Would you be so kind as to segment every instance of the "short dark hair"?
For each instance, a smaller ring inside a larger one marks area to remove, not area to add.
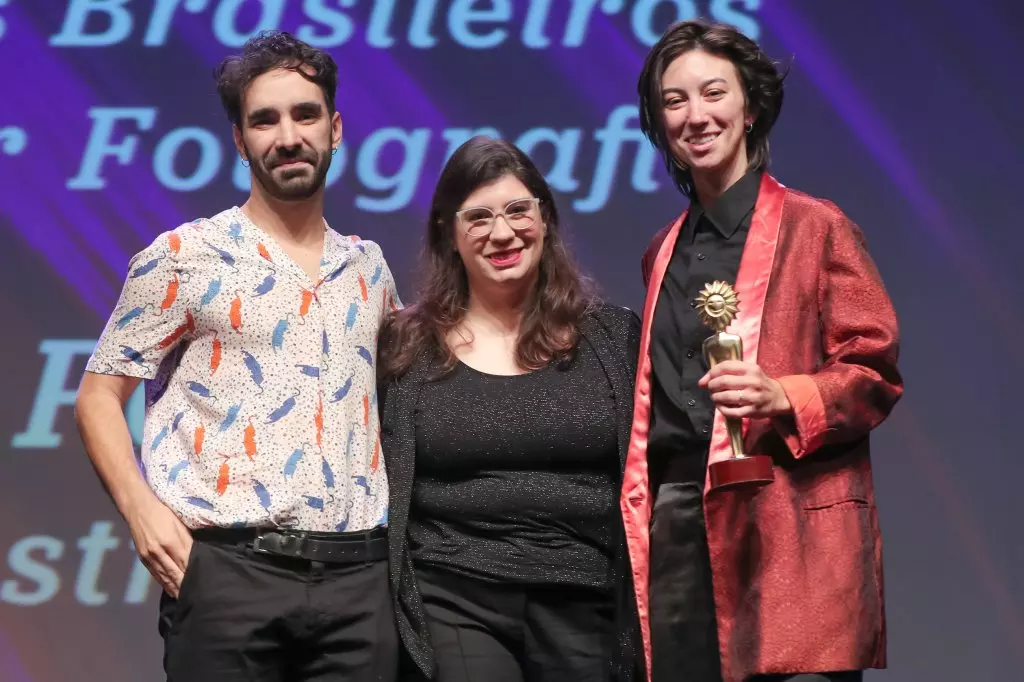
[[[244,45],[241,53],[224,59],[214,72],[219,96],[228,118],[235,126],[241,126],[242,97],[247,87],[258,77],[274,69],[285,69],[294,71],[320,87],[326,101],[329,115],[334,115],[338,66],[329,54],[295,38],[289,32],[277,31],[263,31],[248,40]]]
[[[478,135],[460,146],[445,165],[434,193],[428,219],[426,242],[422,256],[421,283],[418,302],[395,314],[386,326],[381,343],[381,375],[389,378],[403,375],[424,352],[441,362],[442,375],[455,366],[456,358],[447,343],[447,336],[463,319],[469,300],[469,288],[466,270],[455,244],[455,214],[467,197],[480,187],[508,175],[518,178],[540,202],[540,210],[546,229],[537,286],[526,302],[515,353],[517,365],[524,369],[538,369],[551,360],[571,360],[578,339],[583,316],[593,301],[590,282],[583,278],[571,257],[560,232],[559,217],[552,192],[545,178],[526,154],[508,141]]]
[[[640,127],[645,135],[663,155],[667,169],[680,190],[692,199],[695,191],[691,171],[674,158],[668,143],[662,118],[661,80],[667,67],[682,54],[698,49],[728,60],[736,67],[742,85],[747,109],[754,117],[751,131],[746,136],[748,170],[767,170],[769,163],[769,134],[780,114],[784,98],[783,82],[785,77],[757,43],[729,25],[701,20],[676,23],[669,28],[647,55],[638,83]]]

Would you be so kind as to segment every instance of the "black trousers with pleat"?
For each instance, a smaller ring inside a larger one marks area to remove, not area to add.
[[[417,567],[417,576],[425,609],[437,667],[436,682],[607,682],[610,678],[610,656],[615,649],[613,593],[582,587],[515,585],[487,582],[455,574],[442,569]]]

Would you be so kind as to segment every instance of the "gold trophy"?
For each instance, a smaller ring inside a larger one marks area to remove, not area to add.
[[[726,360],[743,360],[742,340],[739,336],[724,332],[738,312],[739,299],[731,285],[722,281],[715,281],[705,285],[695,300],[697,311],[704,325],[716,332],[703,342],[703,355],[709,369]],[[765,456],[748,456],[743,453],[742,424],[740,419],[726,417],[725,421],[733,453],[731,458],[711,463],[709,469],[711,491],[770,484],[774,479],[771,457]]]

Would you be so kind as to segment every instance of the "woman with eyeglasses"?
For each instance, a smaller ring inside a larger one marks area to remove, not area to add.
[[[391,489],[389,524],[393,556],[402,557],[391,569],[408,679],[434,679],[444,682],[565,682],[639,679],[638,624],[618,501],[633,409],[633,379],[639,343],[639,320],[630,310],[598,302],[589,293],[563,242],[551,189],[527,155],[507,142],[477,136],[458,148],[443,169],[430,209],[419,302],[396,313],[382,332],[379,374],[383,450]]]

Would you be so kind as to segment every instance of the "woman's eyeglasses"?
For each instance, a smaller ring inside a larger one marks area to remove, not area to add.
[[[457,220],[469,236],[480,237],[490,234],[494,227],[498,217],[502,217],[511,228],[516,231],[526,230],[534,226],[538,218],[540,198],[532,197],[511,201],[505,206],[503,211],[497,213],[486,207],[473,207],[460,210],[455,213]]]

